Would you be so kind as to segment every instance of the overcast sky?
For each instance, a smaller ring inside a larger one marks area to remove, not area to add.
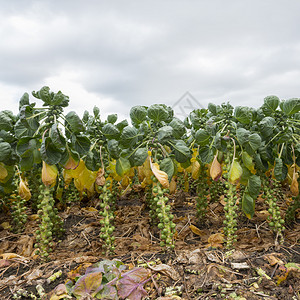
[[[194,0],[181,1],[175,0],[146,1],[142,0],[115,1],[85,0],[0,0],[0,96],[1,110],[8,109],[17,112],[19,98],[26,92],[30,93],[47,84],[54,92],[60,90],[71,98],[69,110],[75,110],[80,115],[86,110],[92,112],[94,105],[98,106],[102,114],[117,113],[126,117],[133,105],[150,105],[156,103],[163,103],[172,106],[188,91],[202,105],[206,107],[209,102],[220,103],[229,101],[233,106],[242,105],[257,107],[261,105],[265,96],[274,94],[283,99],[300,96],[300,0],[212,0],[208,1]],[[185,99],[176,106],[184,105]]]

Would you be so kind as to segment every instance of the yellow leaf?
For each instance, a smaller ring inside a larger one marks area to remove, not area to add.
[[[218,152],[217,152],[211,165],[210,170],[210,175],[213,180],[216,181],[221,177],[222,173],[222,169],[221,165],[218,161],[217,156],[218,158]]]
[[[72,170],[63,169],[63,176],[65,185],[68,186],[71,182],[73,178],[72,174]]]
[[[297,195],[298,197],[299,192],[298,179],[297,181],[298,177],[298,173],[296,173],[295,169],[294,169],[292,182],[290,188],[292,195],[296,197]]]
[[[151,169],[154,175],[158,180],[163,187],[164,188],[169,188],[169,182],[167,173],[163,171],[159,170],[159,165],[156,163],[152,163],[151,159],[152,158],[148,157],[150,162]]]
[[[196,160],[192,162],[192,178],[196,180],[197,179],[199,178],[200,174],[200,163]]]
[[[0,163],[0,180],[4,180],[8,175],[8,173],[3,163]]]
[[[62,166],[66,169],[76,169],[78,166],[80,161],[79,160],[77,161],[73,158],[71,154],[69,152],[69,156],[68,161]]]
[[[232,164],[229,174],[229,182],[233,184],[236,184],[239,180],[242,175],[242,168],[238,161],[235,159]]]
[[[19,196],[23,199],[27,201],[31,199],[31,193],[27,185],[27,182],[21,178],[19,185],[19,189],[18,190]]]
[[[9,222],[4,222],[0,224],[2,227],[2,228],[6,230],[6,229],[10,229],[11,228],[11,224],[10,226]]]
[[[42,175],[42,181],[46,186],[53,187],[56,183],[56,179],[58,175],[58,170],[56,166],[57,165],[49,165],[44,161],[43,160]]]
[[[201,230],[195,226],[194,225],[190,225],[189,227],[193,233],[199,236],[205,236],[206,234]]]
[[[174,194],[176,190],[176,184],[177,186],[175,178],[173,176],[172,179],[170,183],[169,190],[170,188],[170,194]]]

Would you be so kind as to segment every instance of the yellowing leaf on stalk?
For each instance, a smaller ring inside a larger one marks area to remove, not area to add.
[[[65,186],[68,186],[71,182],[73,178],[72,174],[72,170],[63,169],[63,176],[65,184]]]
[[[174,194],[176,190],[176,187],[177,185],[174,177],[173,176],[169,186],[170,192],[170,194]]]
[[[167,173],[163,171],[159,170],[159,165],[156,163],[152,163],[151,159],[152,158],[148,157],[150,162],[151,169],[154,175],[158,180],[163,187],[164,188],[169,188],[169,182]]]
[[[69,152],[69,157],[67,161],[63,166],[65,169],[76,169],[78,166],[80,161],[79,160],[75,160]]]
[[[8,173],[3,163],[0,163],[0,180],[1,180],[5,179],[8,175]]]
[[[252,157],[245,151],[243,151],[242,154],[242,159],[243,163],[248,170],[252,172],[254,172],[254,163]]]
[[[20,197],[25,200],[27,201],[31,199],[31,193],[28,187],[26,181],[21,178],[19,185],[18,192]]]
[[[84,191],[86,191],[89,197],[93,195],[95,191],[94,186],[98,172],[96,171],[91,171],[87,169],[83,161],[81,161],[79,166],[79,168],[82,163],[83,165],[83,167],[81,173],[76,177],[74,177],[74,182],[75,186],[81,194]],[[75,168],[74,172],[76,170]]]
[[[197,179],[199,178],[200,174],[200,163],[196,160],[192,162],[192,169],[191,174],[192,172],[192,178],[196,180]]]
[[[292,182],[290,188],[292,195],[296,197],[297,195],[298,197],[299,192],[298,179],[297,181],[298,177],[298,173],[295,170],[294,168],[294,170]]]
[[[42,175],[42,181],[46,186],[53,187],[56,183],[56,179],[58,175],[58,170],[56,166],[57,165],[49,165],[44,161],[43,160]]]
[[[233,184],[236,184],[240,179],[243,173],[243,170],[239,162],[235,159],[232,164],[231,168],[229,172],[229,182]]]
[[[236,184],[239,180],[243,173],[242,168],[238,161],[235,159],[232,164],[231,168],[229,172],[229,182],[233,184]]]
[[[210,168],[210,175],[213,180],[216,181],[221,177],[222,173],[222,169],[221,165],[218,161],[217,156],[218,158],[218,153],[216,153],[216,154]]]

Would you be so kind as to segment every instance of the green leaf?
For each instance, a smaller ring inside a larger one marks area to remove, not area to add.
[[[35,112],[32,106],[30,105],[26,105],[22,106],[19,112],[20,120],[24,126],[28,128],[28,129],[37,130],[39,126],[39,123],[37,117],[33,117],[33,116]]]
[[[118,175],[122,177],[123,176],[130,170],[131,166],[130,162],[127,158],[123,157],[120,157],[116,162],[116,171]]]
[[[252,133],[254,134],[250,134],[248,138],[248,142],[245,144],[244,145],[246,150],[250,155],[254,154],[255,151],[260,147],[261,143],[261,137],[256,133]]]
[[[167,173],[169,181],[170,182],[174,174],[175,170],[174,164],[171,158],[170,157],[166,157],[159,163],[160,167],[160,170],[165,171],[163,172]]]
[[[37,92],[33,91],[32,94],[35,98],[41,99],[45,104],[50,105],[51,103],[52,95],[51,97],[50,88],[48,86],[44,86],[38,91]]]
[[[163,121],[167,121],[169,117],[169,112],[166,106],[162,104],[154,104],[150,106],[147,111],[148,115],[148,117],[158,123]]]
[[[130,117],[133,124],[139,124],[146,120],[147,116],[147,110],[145,106],[135,106],[131,108],[130,113]]]
[[[256,165],[256,169],[258,169],[264,172],[266,172],[268,169],[268,163],[262,159],[260,154],[256,153],[255,153],[253,157]]]
[[[15,125],[14,128],[15,133],[16,137],[16,138],[20,138],[24,136],[30,136],[31,130],[29,129],[25,126],[24,125],[21,121],[22,120],[18,120]]]
[[[19,101],[19,111],[21,107],[25,105],[30,105],[29,100],[29,95],[28,93],[24,93],[20,100]]]
[[[99,160],[100,162],[99,153],[98,155],[96,151],[89,151],[84,159],[85,164],[88,169],[92,171],[97,171],[99,168]]]
[[[59,129],[57,123],[56,123],[54,124],[53,124],[50,130],[50,137],[52,141],[56,148],[60,150],[62,153],[65,149],[66,145],[66,141]]]
[[[47,164],[52,165],[59,163],[62,157],[62,153],[56,148],[52,141],[50,137],[46,137],[42,142],[40,150],[42,160],[46,162]]]
[[[131,155],[129,160],[130,160],[132,166],[140,166],[144,163],[148,156],[148,149],[144,147],[145,148],[139,148],[135,151],[133,155]]]
[[[239,142],[239,143],[243,145],[244,144],[248,142],[249,134],[250,136],[250,131],[247,130],[241,127],[236,130],[237,139]]]
[[[261,108],[266,115],[270,115],[275,112],[279,105],[280,101],[280,99],[276,96],[271,95],[273,96],[268,96],[264,98],[264,103]]]
[[[100,109],[96,106],[94,106],[93,111],[94,117],[97,118],[98,117],[100,113]]]
[[[210,138],[211,137],[209,133],[205,130],[204,129],[200,129],[196,132],[195,137],[196,141],[200,146],[204,146],[209,144]]]
[[[139,134],[138,130],[134,127],[128,126],[124,128],[120,137],[120,142],[123,146],[128,147],[134,146],[133,145],[137,142]]]
[[[242,202],[242,209],[248,219],[251,219],[253,216],[255,212],[255,202],[248,192],[246,190],[243,195]]]
[[[294,98],[287,100],[283,102],[281,108],[284,113],[289,116],[290,116],[300,111],[300,99],[298,98]]]
[[[122,121],[116,124],[117,129],[121,132],[123,129],[129,125],[127,120],[122,120]]]
[[[274,118],[270,117],[265,117],[260,121],[258,125],[259,125],[259,131],[264,138],[265,138],[269,137],[273,135],[273,129],[276,122]]]
[[[275,178],[279,181],[283,181],[286,177],[288,172],[288,168],[287,167],[283,162],[281,158],[275,158],[274,174]]]
[[[120,150],[118,141],[114,139],[110,140],[108,140],[107,145],[108,151],[111,157],[111,158],[116,159],[118,159],[120,155]]]
[[[65,117],[65,124],[72,132],[76,134],[84,131],[85,129],[83,124],[79,116],[74,111],[70,111]]]
[[[72,135],[72,145],[75,151],[77,152],[82,156],[89,152],[89,151],[91,144],[91,143],[88,137],[84,135],[76,135],[78,136]]]
[[[175,153],[175,157],[177,161],[177,162],[181,163],[185,163],[186,161],[190,160],[191,156],[191,152],[189,148],[187,146],[184,141],[180,140],[173,146]]]
[[[173,136],[177,139],[181,139],[184,134],[186,133],[186,129],[184,123],[180,120],[176,118],[172,118],[174,119],[168,124],[173,128]]]
[[[157,132],[157,138],[160,143],[165,143],[173,139],[173,128],[170,126],[164,126],[160,128],[159,128]]]
[[[248,124],[250,123],[252,119],[252,115],[251,110],[247,107],[236,106],[234,114],[235,118],[241,123],[244,124]]]
[[[242,154],[242,160],[244,165],[248,170],[253,171],[254,169],[254,163],[252,158],[247,152],[243,151]]]
[[[21,165],[22,165],[28,170],[29,170],[35,162],[37,164],[41,162],[41,157],[39,149],[41,145],[39,141],[38,140],[31,137],[24,137],[20,139],[19,140],[17,144],[16,149],[17,154],[21,157]],[[25,168],[21,167],[22,171],[23,170]]]
[[[261,180],[259,176],[255,175],[251,175],[248,181],[248,191],[250,195],[253,199],[256,199],[258,196],[260,192],[261,188]]]
[[[12,152],[12,150],[10,144],[6,142],[0,142],[0,162],[4,162],[5,163],[9,158]]]
[[[212,150],[212,149],[207,146],[202,146],[204,147],[200,147],[199,151],[199,155],[198,155],[200,160],[203,164],[207,164],[211,162],[213,160],[214,154]]]
[[[219,107],[212,103],[209,103],[208,105],[208,109],[213,115],[217,115],[219,112]]]
[[[118,117],[117,114],[111,114],[107,116],[107,121],[112,124],[113,124],[117,121]]]
[[[119,134],[119,131],[116,126],[110,123],[108,123],[104,125],[102,129],[102,133],[109,139],[117,139]]]
[[[8,114],[3,111],[1,111],[0,114],[0,130],[11,131],[13,130],[13,125],[12,120],[8,115]]]

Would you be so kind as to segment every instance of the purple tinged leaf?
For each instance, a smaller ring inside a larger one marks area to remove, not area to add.
[[[90,273],[83,276],[79,278],[75,285],[73,290],[73,294],[77,299],[81,299],[82,297],[89,296],[94,296],[95,292],[95,291],[99,290],[100,285],[101,287],[102,277],[102,273],[100,272],[93,272],[95,273]]]
[[[146,269],[142,268],[135,268],[123,274],[122,277],[117,283],[118,294],[121,299],[123,299],[127,298],[131,300],[139,300],[147,295],[147,293],[143,286],[149,279],[150,271]]]

